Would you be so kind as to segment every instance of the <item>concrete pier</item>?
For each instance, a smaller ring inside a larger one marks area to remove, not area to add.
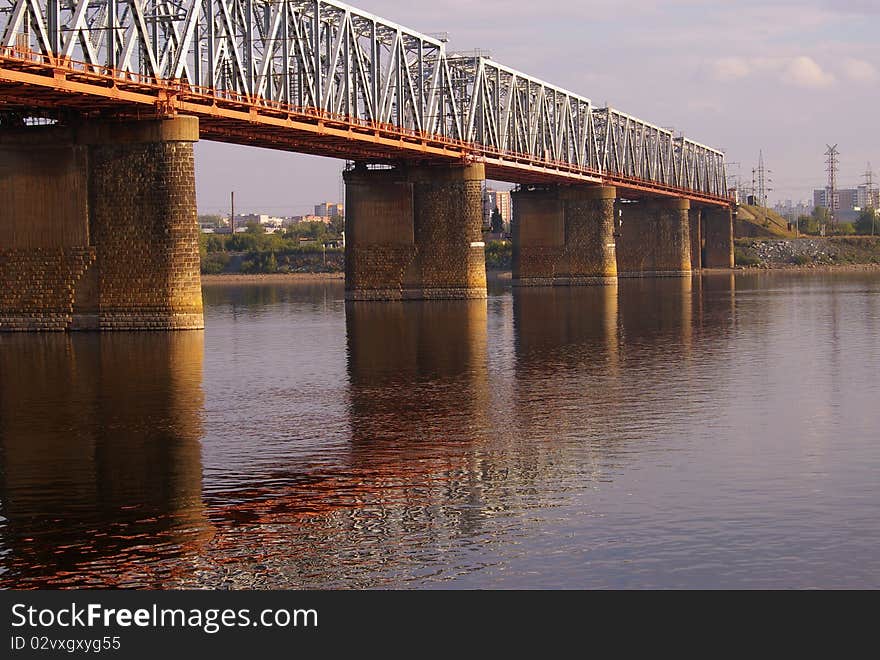
[[[705,209],[703,213],[705,236],[705,258],[704,267],[711,268],[734,268],[733,222],[732,211],[729,207]]]
[[[369,169],[361,164],[344,173],[346,188],[346,298],[353,300],[448,299],[486,298],[487,294],[482,223],[481,187],[486,173],[482,164],[439,166],[401,166],[389,169]]]
[[[131,330],[197,329],[204,327],[200,284],[193,145],[198,138],[198,119],[190,117],[121,123],[93,122],[74,127],[29,127],[0,130],[0,331]]]
[[[668,277],[689,276],[691,272],[691,244],[689,228],[689,212],[690,204],[688,200],[672,198],[619,203],[621,214],[617,242],[617,265],[619,277]]]
[[[691,267],[693,271],[699,271],[702,267],[702,254],[703,250],[702,231],[702,211],[700,207],[689,208],[689,223],[690,255]]]
[[[522,189],[513,193],[513,284],[523,286],[612,284],[617,282],[617,270],[614,239],[614,211],[615,187],[577,185]]]

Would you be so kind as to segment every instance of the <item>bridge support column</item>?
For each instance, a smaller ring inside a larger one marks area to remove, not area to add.
[[[145,329],[198,329],[204,327],[200,279],[193,143],[198,140],[198,118],[179,117],[174,119],[115,124],[87,124],[80,138],[89,145],[90,176],[89,195],[91,239],[96,249],[98,326],[102,329],[140,330]]]
[[[702,230],[701,226],[702,220],[702,216],[701,209],[698,207],[689,209],[690,258],[692,270],[700,270],[702,267],[702,252],[703,248],[702,241]]]
[[[617,279],[614,237],[614,209],[615,187],[577,185],[573,186],[521,190],[513,193],[514,218],[513,225],[513,283],[520,286],[614,284]]]
[[[734,268],[733,222],[732,211],[730,207],[705,209],[703,213],[705,236],[705,261],[704,266],[710,268]]]
[[[74,143],[71,131],[52,127],[27,127],[0,130],[0,331],[64,331],[72,326],[86,275],[95,262],[95,248],[89,241],[88,210],[88,148]]]
[[[182,118],[122,123],[87,123],[76,128],[30,127],[0,130],[0,330],[187,329],[203,328],[194,177],[193,142],[198,139],[198,119]]]
[[[361,165],[343,174],[346,184],[346,298],[353,300],[445,299],[486,298],[485,248],[481,238],[482,221],[481,187],[485,172],[483,164],[402,167],[372,171]]]
[[[691,272],[689,224],[689,199],[654,199],[620,204],[622,213],[617,244],[617,265],[619,277],[664,277],[689,276]]]
[[[558,274],[563,268],[561,264],[565,245],[565,231],[563,211],[558,189],[552,186],[547,188],[525,189],[515,191],[511,193],[513,212],[511,227],[513,247],[512,280],[514,285],[527,286],[552,286]]]

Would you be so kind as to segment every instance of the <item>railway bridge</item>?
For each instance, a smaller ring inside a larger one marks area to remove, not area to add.
[[[346,291],[350,299],[369,300],[485,297],[486,281],[482,237],[481,187],[486,178],[519,184],[513,195],[514,281],[521,285],[611,284],[619,277],[686,276],[703,266],[732,267],[732,221],[722,152],[703,144],[501,64],[480,53],[453,53],[442,41],[333,0],[0,0],[0,330],[178,329],[203,327],[195,195],[194,141],[206,139],[345,159]]]

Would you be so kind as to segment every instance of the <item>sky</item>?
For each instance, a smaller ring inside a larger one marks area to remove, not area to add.
[[[555,0],[548,2],[513,0],[438,0],[402,3],[390,0],[356,0],[350,4],[424,33],[449,33],[448,50],[484,50],[501,63],[590,98],[597,107],[608,105],[725,151],[729,174],[741,176],[748,186],[761,150],[771,178],[769,202],[812,199],[812,189],[825,186],[825,145],[837,143],[840,154],[839,187],[854,187],[863,182],[868,161],[872,161],[876,183],[880,178],[880,0],[707,0]],[[196,145],[198,202],[201,214],[229,211],[229,191],[236,191],[236,211],[284,215],[308,213],[319,201],[341,201],[343,161],[204,141]]]

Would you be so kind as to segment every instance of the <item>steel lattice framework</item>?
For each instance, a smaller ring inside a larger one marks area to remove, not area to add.
[[[489,170],[513,181],[529,181],[531,174],[599,182],[605,181],[651,192],[687,191],[708,200],[727,200],[723,153],[611,108],[594,108],[590,100],[502,65],[485,56],[448,54],[443,42],[333,0],[0,0],[0,106],[24,106],[27,94],[16,94],[11,83],[38,88],[50,74],[60,94],[46,97],[45,105],[88,107],[88,88],[105,101],[139,103],[151,99],[159,110],[189,112],[218,119],[205,128],[208,137],[237,141],[237,112],[271,125],[274,134],[260,134],[263,145],[280,144],[279,128],[302,129],[296,145],[280,147],[344,157],[350,154],[344,142],[364,141],[368,129],[376,146],[353,151],[362,157],[391,158],[395,139],[405,151],[418,141],[423,155],[465,155],[485,160]],[[310,133],[300,126],[303,117],[318,118],[327,129]],[[78,94],[78,106],[69,95]],[[110,86],[116,93],[99,91]]]

